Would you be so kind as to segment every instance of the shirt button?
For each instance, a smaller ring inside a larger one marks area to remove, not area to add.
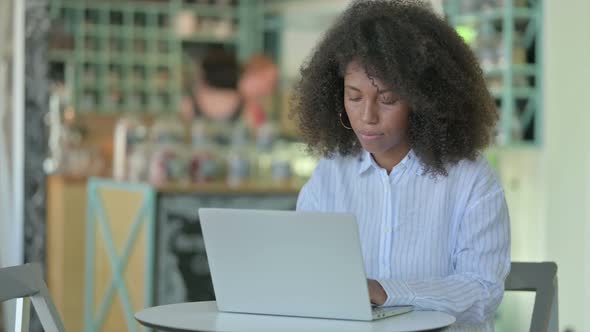
[[[384,230],[385,233],[388,234],[391,232],[391,227],[385,227]]]

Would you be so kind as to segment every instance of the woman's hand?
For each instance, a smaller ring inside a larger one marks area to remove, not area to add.
[[[383,305],[387,299],[387,294],[383,288],[380,283],[375,280],[371,279],[367,279],[368,285],[369,294],[371,303],[378,305]]]

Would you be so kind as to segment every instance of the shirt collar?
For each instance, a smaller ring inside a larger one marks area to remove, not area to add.
[[[363,149],[361,153],[358,157],[359,169],[359,175],[367,171],[371,166],[374,166],[378,167],[376,163],[369,152]]]
[[[358,158],[359,168],[358,167],[359,175],[362,174],[371,168],[379,169],[381,168],[376,162],[372,156],[369,152],[363,149],[361,153]],[[405,167],[413,171],[417,174],[420,174],[420,170],[422,169],[421,164],[413,150],[410,150],[406,156],[401,160],[399,164],[394,167]]]

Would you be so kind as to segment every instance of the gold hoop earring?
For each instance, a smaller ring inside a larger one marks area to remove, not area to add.
[[[347,126],[343,121],[342,116],[342,112],[339,113],[340,122],[343,128],[344,127],[345,129],[352,130],[352,127],[351,126]]]

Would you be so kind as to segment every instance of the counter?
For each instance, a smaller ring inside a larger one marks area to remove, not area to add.
[[[189,301],[213,300],[214,298],[197,212],[200,207],[217,207],[294,210],[301,182],[291,182],[278,185],[251,182],[231,187],[224,183],[189,184],[173,184],[154,186],[146,184],[118,182],[105,179],[78,179],[50,176],[48,180],[48,286],[68,330],[79,331],[139,331],[143,329],[133,320],[133,313],[148,306]]]

